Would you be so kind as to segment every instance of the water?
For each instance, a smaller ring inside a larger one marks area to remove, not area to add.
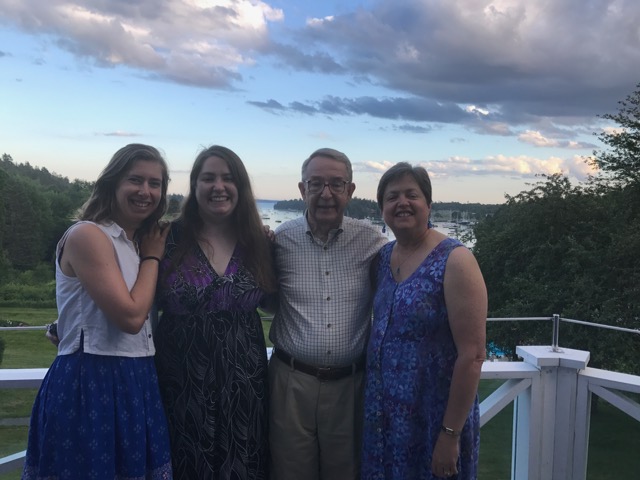
[[[302,211],[294,211],[274,210],[275,201],[258,200],[257,204],[262,220],[263,224],[267,225],[274,231],[280,224],[289,220],[294,219],[302,215]],[[438,222],[435,226],[436,230],[450,237],[456,238],[460,239],[467,231],[469,227],[448,222]],[[395,239],[392,231],[387,227],[385,232],[382,233],[390,240]],[[381,231],[384,225],[377,225]],[[473,244],[465,243],[468,248]]]
[[[302,211],[292,211],[276,210],[273,208],[276,202],[272,201],[258,200],[257,203],[258,208],[263,224],[267,225],[274,231],[280,224],[298,217],[302,215]]]

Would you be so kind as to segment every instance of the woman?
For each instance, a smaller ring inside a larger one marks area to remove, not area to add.
[[[165,211],[168,180],[167,165],[157,149],[146,145],[130,144],[117,151],[96,182],[91,197],[84,206],[78,221],[67,230],[58,244],[56,252],[56,282],[58,354],[44,380],[35,401],[31,419],[23,479],[171,479],[171,468],[166,419],[161,404],[153,358],[154,348],[149,317],[154,295],[159,262],[168,228],[162,229],[157,223]]]
[[[245,167],[237,154],[225,147],[213,146],[202,151],[195,160],[190,177],[190,189],[179,219],[172,225],[161,269],[157,295],[158,306],[162,313],[156,333],[157,352],[156,359],[161,391],[169,423],[174,474],[176,479],[265,479],[268,471],[267,416],[267,363],[265,342],[260,318],[256,310],[277,287],[272,267],[269,241],[265,235]]]
[[[386,223],[397,239],[381,249],[375,272],[374,320],[367,355],[367,378],[365,398],[365,426],[362,463],[363,479],[422,479],[445,478],[476,479],[479,444],[479,417],[477,389],[485,353],[485,331],[487,300],[485,285],[475,258],[461,243],[431,228],[428,222],[432,203],[430,180],[426,171],[403,162],[392,167],[381,178],[377,192],[377,200]]]

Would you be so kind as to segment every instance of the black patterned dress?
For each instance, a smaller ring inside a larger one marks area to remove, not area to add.
[[[257,287],[253,277],[242,264],[242,253],[237,246],[223,277],[213,270],[202,250],[198,249],[184,257],[176,270],[170,265],[180,227],[174,224],[168,239],[165,257],[161,263],[157,297],[157,304],[162,313],[155,334],[157,373],[169,424],[174,478],[179,480],[234,479],[268,479],[268,389],[266,347],[261,322],[255,309],[266,294]]]

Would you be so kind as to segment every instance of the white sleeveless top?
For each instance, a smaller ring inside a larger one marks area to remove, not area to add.
[[[155,352],[149,315],[138,334],[125,333],[109,320],[91,298],[77,277],[71,277],[64,274],[60,267],[59,259],[69,232],[79,224],[88,223],[96,225],[107,235],[113,244],[118,263],[127,287],[131,290],[137,278],[140,261],[133,242],[128,239],[123,229],[115,223],[104,225],[86,221],[81,221],[71,226],[62,237],[56,248],[56,296],[58,311],[58,355],[66,355],[76,352],[80,347],[82,334],[84,351],[91,354],[133,357],[153,356]]]

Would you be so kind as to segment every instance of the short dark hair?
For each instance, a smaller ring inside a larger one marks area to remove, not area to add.
[[[415,180],[426,199],[427,205],[431,207],[432,201],[432,188],[429,176],[427,172],[423,167],[417,166],[413,166],[406,162],[399,162],[387,170],[380,179],[377,189],[377,204],[382,211],[385,191],[390,182],[400,179],[408,174]]]
[[[306,171],[311,160],[316,157],[327,157],[340,162],[346,166],[348,178],[346,180],[350,182],[353,180],[352,165],[349,159],[346,154],[337,150],[330,148],[320,148],[315,151],[303,162],[301,170],[302,181],[308,180],[305,177]]]

